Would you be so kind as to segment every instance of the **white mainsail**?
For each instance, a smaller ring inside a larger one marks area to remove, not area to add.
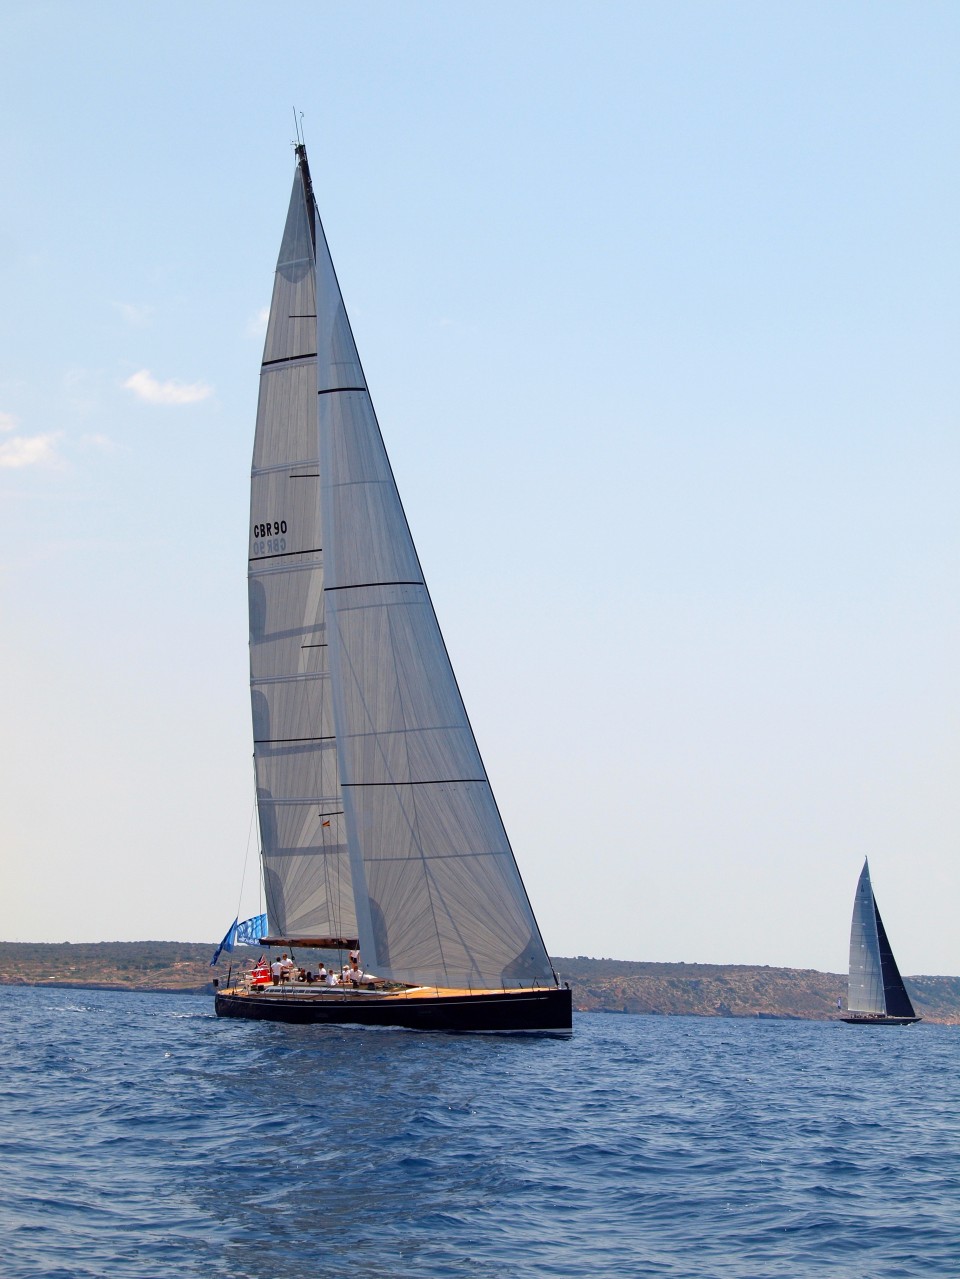
[[[249,558],[250,654],[255,768],[267,912],[273,932],[298,937],[356,937],[356,922],[338,776],[325,633],[317,444],[316,277],[314,255],[314,209],[306,166],[296,174],[278,261],[263,358],[251,481],[251,521]]]
[[[298,146],[299,167],[280,259],[267,339],[254,464],[251,567],[251,645],[258,790],[271,931],[285,935],[345,935],[355,926],[366,966],[387,978],[439,986],[516,987],[556,982],[493,796],[438,626],[390,467],[313,199],[304,149]]]
[[[867,860],[865,860],[856,891],[851,928],[848,991],[848,1011],[882,1016],[886,1009],[875,904]]]

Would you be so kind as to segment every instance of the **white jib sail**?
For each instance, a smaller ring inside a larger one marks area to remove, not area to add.
[[[319,220],[317,224],[317,365],[326,613],[338,754],[361,944],[365,965],[386,976],[445,986],[518,986],[554,982],[553,974],[492,793],[436,620],[387,457]]]
[[[852,1012],[884,1015],[886,1011],[883,979],[875,905],[868,864],[865,860],[856,891],[851,928],[848,993],[848,1010]]]

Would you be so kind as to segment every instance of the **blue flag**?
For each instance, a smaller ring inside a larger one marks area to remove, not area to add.
[[[223,939],[217,948],[210,962],[210,966],[216,966],[220,956],[223,951],[232,952],[236,939],[238,927],[238,921],[236,918],[231,925]]]
[[[261,914],[242,921],[234,920],[215,952],[209,966],[216,966],[222,952],[231,953],[237,944],[252,945],[259,945],[261,938],[268,933],[267,914]]]
[[[262,938],[266,936],[268,932],[267,914],[261,914],[243,921],[236,926],[235,944],[259,945]]]

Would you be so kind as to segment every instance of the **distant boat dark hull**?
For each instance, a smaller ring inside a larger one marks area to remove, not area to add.
[[[550,988],[469,994],[461,993],[360,994],[289,989],[278,993],[255,994],[216,992],[215,1007],[216,1015],[297,1024],[330,1025],[392,1026],[424,1031],[488,1033],[532,1033],[565,1035],[572,1032],[572,998],[570,989]]]
[[[849,1025],[872,1026],[903,1026],[915,1024],[923,1019],[919,1016],[904,1016],[900,1017],[887,1015],[858,1014],[852,1014],[839,1019]]]

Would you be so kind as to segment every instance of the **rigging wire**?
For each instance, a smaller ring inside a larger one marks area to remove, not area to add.
[[[256,796],[254,796],[251,815],[240,887],[237,904],[236,917],[239,919],[248,862],[256,817]],[[260,881],[259,902],[262,908],[262,879]]]

